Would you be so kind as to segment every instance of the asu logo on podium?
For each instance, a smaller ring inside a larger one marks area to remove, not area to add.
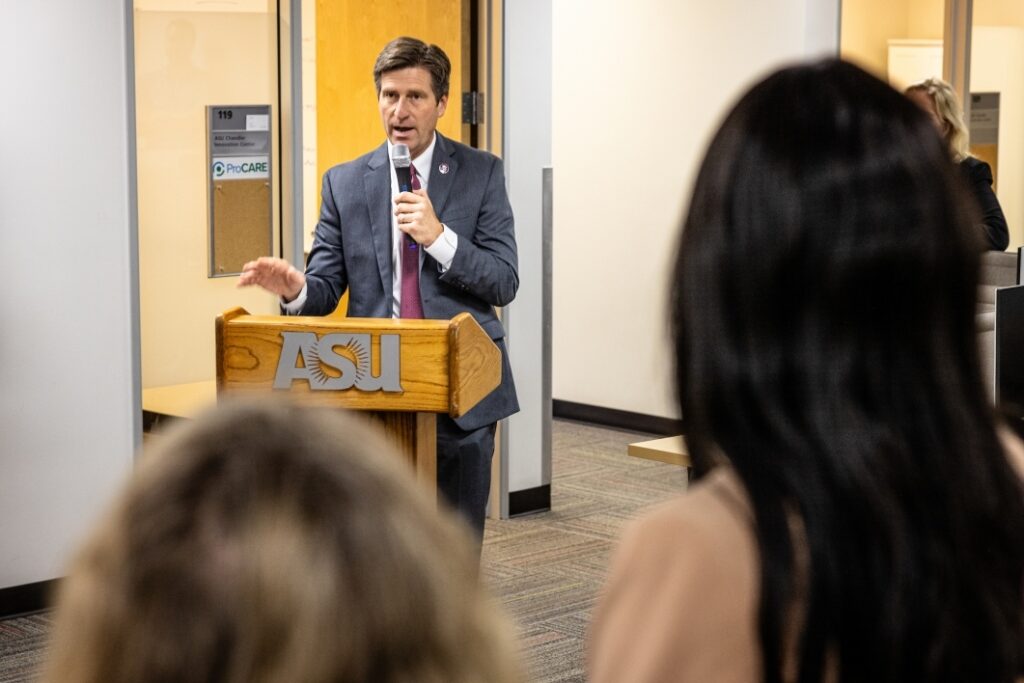
[[[400,334],[381,334],[379,338],[379,373],[375,376],[372,371],[371,354],[371,334],[331,333],[320,337],[314,332],[282,332],[283,345],[273,385],[274,389],[289,389],[294,379],[306,380],[312,390],[345,390],[353,388],[368,392],[404,392],[400,382]]]

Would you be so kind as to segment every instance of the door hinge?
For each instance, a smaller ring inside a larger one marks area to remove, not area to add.
[[[462,124],[477,125],[484,123],[484,93],[473,91],[462,93]]]

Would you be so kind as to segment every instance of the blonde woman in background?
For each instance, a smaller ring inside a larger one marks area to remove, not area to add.
[[[962,175],[967,182],[982,214],[982,221],[988,250],[1003,251],[1010,245],[1007,223],[999,202],[993,190],[993,176],[989,164],[971,155],[969,148],[969,133],[963,119],[961,104],[953,88],[947,83],[937,78],[930,78],[906,88],[905,94],[927,113],[947,144],[953,159],[958,165]]]
[[[195,682],[465,682],[518,680],[507,630],[476,582],[476,558],[466,532],[435,507],[403,470],[399,458],[370,429],[339,413],[279,405],[242,405],[216,410],[161,437],[155,453],[145,455],[135,477],[79,553],[60,591],[49,667],[43,680],[62,683]]]

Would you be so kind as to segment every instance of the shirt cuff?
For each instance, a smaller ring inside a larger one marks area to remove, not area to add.
[[[285,302],[282,297],[279,304],[286,315],[295,315],[301,312],[307,298],[307,292],[308,282],[303,285],[303,287],[295,299],[290,302]]]
[[[425,247],[425,251],[438,262],[442,273],[449,269],[455,256],[458,245],[458,235],[446,225],[442,224],[443,232],[430,246]]]

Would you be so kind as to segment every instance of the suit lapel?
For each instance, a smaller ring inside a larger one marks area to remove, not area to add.
[[[436,133],[437,141],[433,157],[433,167],[430,171],[428,189],[428,195],[439,220],[443,220],[441,216],[451,191],[459,164],[454,156],[455,146],[440,134]]]
[[[392,291],[392,253],[391,190],[390,167],[387,155],[387,146],[385,142],[370,158],[364,178],[364,186],[368,211],[370,218],[374,248],[383,288],[389,299]]]

